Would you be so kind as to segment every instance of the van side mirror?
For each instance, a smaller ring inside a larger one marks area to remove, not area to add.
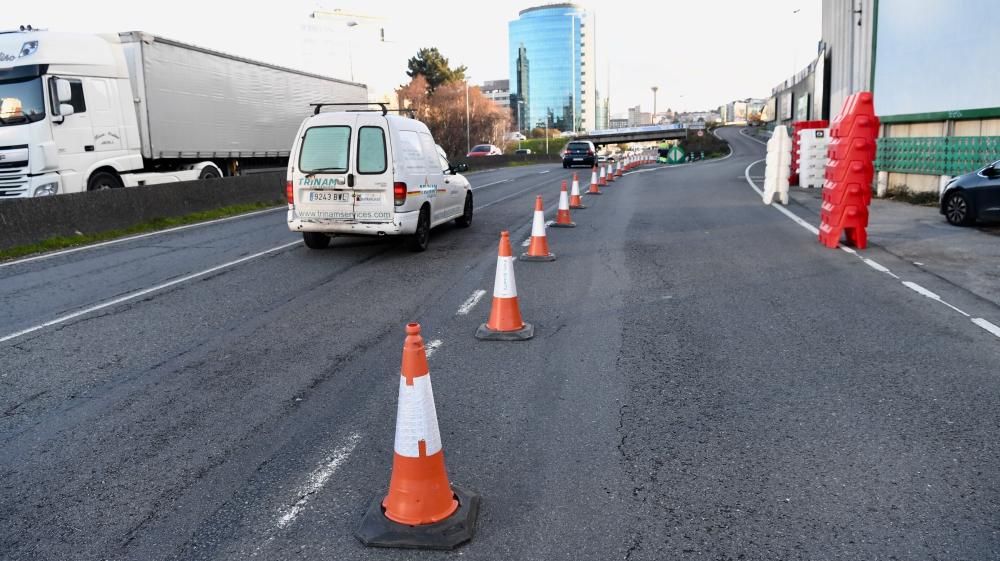
[[[455,173],[461,173],[466,172],[470,169],[469,168],[468,164],[464,163],[460,163],[456,165],[453,167]]]

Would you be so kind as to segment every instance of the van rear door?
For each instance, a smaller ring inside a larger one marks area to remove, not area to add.
[[[392,222],[394,210],[392,171],[389,166],[390,159],[388,136],[388,120],[379,114],[359,113],[357,116],[354,167],[354,210],[356,220],[360,222]]]
[[[355,115],[348,114],[334,124],[317,124],[306,129],[301,142],[295,177],[295,202],[299,217],[307,220],[314,219],[344,221],[354,221],[354,192],[348,185],[348,177],[351,172],[351,146],[354,134]]]

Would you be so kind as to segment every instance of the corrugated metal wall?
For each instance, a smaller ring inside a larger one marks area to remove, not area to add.
[[[870,89],[871,85],[874,9],[875,0],[822,0],[822,39],[827,46],[830,54],[828,62],[830,66],[830,108],[831,118],[838,114],[846,97],[855,92]]]

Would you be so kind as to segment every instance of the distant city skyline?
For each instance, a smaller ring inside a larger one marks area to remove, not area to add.
[[[140,5],[124,0],[104,0],[98,5],[56,0],[43,8],[26,2],[5,6],[5,19],[12,28],[22,23],[60,31],[114,32],[140,30],[249,58],[336,77],[366,82],[373,94],[385,93],[406,82],[406,60],[422,47],[437,46],[453,65],[466,65],[472,83],[517,78],[509,75],[507,27],[518,11],[544,2],[454,4],[437,1],[425,2],[419,11],[398,2],[346,0],[342,1],[286,0],[279,8],[257,9],[232,1],[207,3],[182,0],[156,5]],[[651,84],[660,86],[657,107],[680,111],[710,109],[739,98],[768,96],[771,88],[813,60],[820,35],[820,0],[709,0],[687,3],[630,2],[624,10],[621,3],[593,0],[577,2],[595,14],[597,90],[602,98],[610,94],[612,115],[624,115],[631,106],[652,107]],[[381,19],[356,19],[358,26],[309,18],[313,12],[338,10]]]

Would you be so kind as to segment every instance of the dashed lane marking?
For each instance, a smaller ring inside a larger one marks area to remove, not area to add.
[[[301,240],[284,244],[231,261],[151,287],[133,292],[100,304],[83,309],[37,325],[0,337],[0,343],[11,340],[42,329],[67,322],[76,318],[142,297],[210,274],[243,263],[302,244]]]
[[[425,345],[425,349],[426,357],[429,358],[435,353],[437,349],[443,345],[443,341],[436,339],[430,341]]]
[[[312,498],[322,489],[337,470],[349,457],[361,439],[360,433],[353,433],[342,446],[337,448],[327,455],[317,468],[313,471],[299,488],[296,494],[297,498],[294,503],[280,511],[276,525],[279,530],[284,529],[293,523]]]
[[[456,313],[459,315],[466,315],[476,306],[486,293],[485,290],[480,289],[473,292],[473,294],[461,305]]]
[[[980,327],[997,337],[1000,338],[1000,328],[994,324],[982,318],[972,318],[971,321],[975,324]]]
[[[496,185],[507,183],[513,181],[513,179],[507,179],[488,183],[483,185],[471,187],[473,191],[485,188]]]

